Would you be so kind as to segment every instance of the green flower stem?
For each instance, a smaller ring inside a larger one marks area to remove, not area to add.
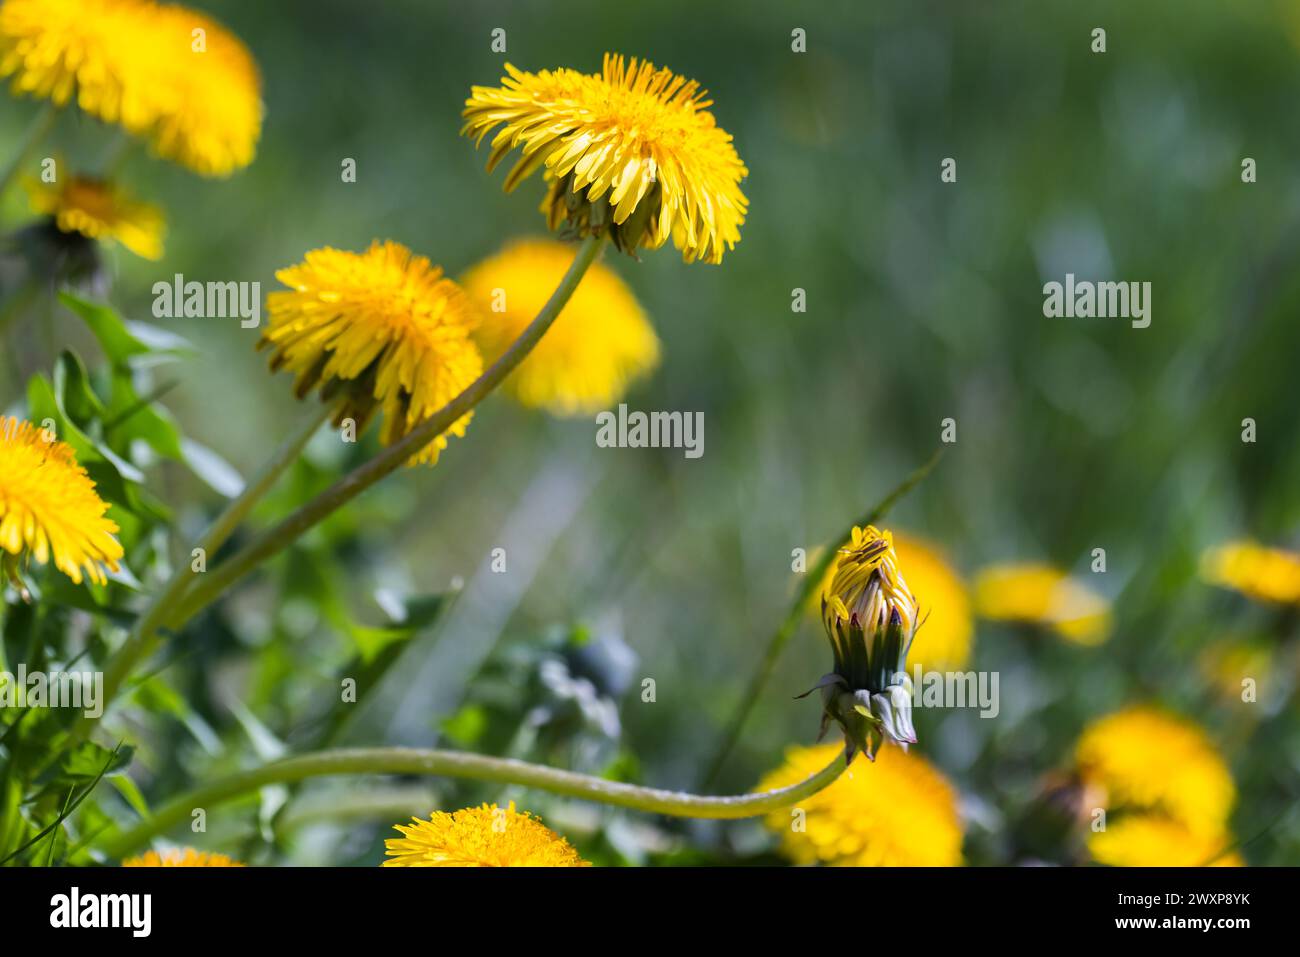
[[[212,558],[284,472],[298,457],[306,444],[330,415],[330,408],[314,408],[300,427],[281,445],[236,498],[232,500],[200,538],[197,547],[203,548],[207,560]],[[155,650],[160,629],[182,599],[196,575],[187,556],[178,566],[163,589],[145,609],[128,639],[106,665],[104,680],[104,702],[110,701],[139,662]]]
[[[822,581],[836,554],[836,548],[850,537],[852,527],[863,527],[877,523],[885,517],[895,504],[924,479],[937,464],[944,452],[942,447],[933,453],[929,460],[909,475],[880,502],[843,533],[832,547],[826,549],[813,568],[808,571],[783,621],[769,640],[759,665],[738,703],[704,779],[705,787],[713,782],[736,744],[756,702],[760,699],[781,654],[806,614],[806,607]]]
[[[52,102],[46,101],[30,123],[19,141],[18,147],[9,164],[0,176],[0,202],[19,174],[30,153],[48,133],[57,117],[58,111]]]
[[[490,393],[524,360],[557,318],[602,247],[603,237],[592,236],[584,240],[564,277],[541,310],[512,346],[487,370],[452,401],[418,425],[401,440],[389,446],[282,521],[197,582],[185,598],[178,613],[164,623],[177,629],[244,575],[290,545],[314,525],[402,465],[469,412]]]
[[[208,809],[263,787],[327,775],[375,773],[448,776],[532,787],[558,794],[648,812],[682,817],[728,819],[752,817],[787,808],[829,786],[847,767],[842,752],[821,771],[796,784],[773,791],[732,796],[708,796],[643,787],[516,760],[454,751],[395,748],[362,748],[325,751],[288,758],[222,778],[183,795],[158,808],[152,816],[127,830],[106,832],[94,844],[111,858],[119,858],[141,847],[153,837],[190,818],[194,808]]]

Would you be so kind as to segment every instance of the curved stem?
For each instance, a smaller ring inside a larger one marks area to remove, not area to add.
[[[105,665],[103,693],[100,700],[104,707],[112,701],[137,664],[156,650],[160,632],[168,616],[183,597],[195,574],[190,561],[182,561],[163,588],[146,607],[126,640]],[[314,409],[298,430],[282,444],[237,497],[230,502],[199,539],[198,547],[203,548],[206,558],[214,555],[280,476],[296,459],[306,444],[330,413],[328,408]],[[76,719],[69,733],[69,745],[80,742],[88,736],[96,720],[82,715]],[[58,759],[63,752],[54,749],[46,756],[45,767]]]
[[[296,431],[278,447],[272,456],[235,499],[230,502],[200,538],[197,547],[203,549],[205,560],[213,558],[219,550],[286,469],[296,460],[307,443],[331,413],[330,407],[314,408]],[[196,575],[190,561],[182,561],[162,590],[145,609],[132,633],[106,666],[104,681],[104,701],[110,701],[139,661],[153,651],[159,630],[184,596]]]
[[[16,151],[8,165],[0,175],[0,202],[17,177],[30,152],[48,133],[56,118],[58,110],[52,102],[46,101],[23,133]]]
[[[232,583],[297,540],[307,530],[403,464],[459,420],[496,388],[528,355],[556,319],[601,249],[603,237],[592,236],[584,240],[563,279],[536,317],[514,343],[491,367],[447,405],[423,421],[401,440],[389,446],[269,530],[207,575],[190,590],[176,615],[164,623],[177,629],[225,591]]]
[[[769,640],[760,663],[738,703],[704,779],[705,787],[712,783],[738,740],[748,718],[771,676],[781,653],[805,616],[807,604],[819,587],[836,554],[836,547],[850,537],[850,530],[842,534],[834,546],[827,549],[812,569],[808,571],[782,623]],[[942,457],[943,451],[941,447],[921,466],[911,473],[881,501],[854,524],[859,528],[879,522],[896,503],[925,478]]]
[[[825,769],[794,785],[772,791],[731,796],[707,796],[638,786],[516,760],[454,751],[395,748],[362,748],[333,750],[287,758],[206,784],[161,806],[150,818],[125,831],[106,832],[95,844],[110,857],[120,857],[143,845],[152,837],[189,818],[195,808],[209,809],[261,787],[326,775],[372,773],[450,776],[539,788],[548,792],[653,813],[696,818],[732,819],[756,816],[786,808],[830,785],[847,768],[842,751]]]

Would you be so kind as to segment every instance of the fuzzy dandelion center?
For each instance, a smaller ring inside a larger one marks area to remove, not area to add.
[[[486,804],[453,812],[434,812],[426,822],[415,818],[410,826],[394,826],[405,836],[385,841],[388,857],[384,866],[441,867],[575,867],[587,865],[564,838],[550,830],[528,812],[517,812],[512,801],[506,808]]]
[[[300,399],[318,387],[326,402],[339,401],[334,423],[341,427],[350,419],[359,435],[376,412],[383,411],[382,442],[392,444],[463,391],[482,371],[481,357],[471,337],[478,316],[462,290],[426,258],[414,255],[400,243],[375,243],[363,254],[324,248],[308,253],[302,264],[278,271],[277,278],[292,291],[271,293],[267,299],[269,325],[258,347],[272,348],[271,368],[286,368],[296,374],[295,390]],[[472,415],[466,414],[413,458],[415,462],[434,462],[447,443],[446,434],[463,435]]]
[[[738,185],[748,172],[735,149],[731,136],[719,127],[708,108],[712,103],[696,82],[645,61],[606,54],[601,74],[586,75],[568,68],[529,74],[507,63],[501,87],[474,86],[466,103],[464,132],[480,142],[496,128],[487,168],[493,169],[517,146],[522,154],[504,181],[507,192],[543,166],[549,189],[542,208],[553,231],[566,221],[578,235],[609,233],[617,248],[633,254],[638,247],[659,248],[671,237],[685,260],[720,263],[724,252],[737,244],[748,204]]]
[[[0,417],[0,548],[10,556],[10,563],[26,552],[42,565],[52,558],[57,568],[79,585],[85,576],[100,584],[106,580],[104,568],[117,571],[124,550],[113,536],[119,527],[105,516],[109,506],[96,494],[95,485],[77,462],[72,448],[36,426],[13,418]]]

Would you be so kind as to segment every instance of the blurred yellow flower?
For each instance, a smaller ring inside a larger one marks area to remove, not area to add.
[[[303,263],[278,271],[276,277],[293,291],[271,293],[267,298],[269,322],[258,347],[272,347],[271,369],[286,368],[296,374],[295,391],[300,399],[318,387],[325,402],[340,402],[334,421],[339,428],[352,419],[358,437],[376,412],[382,409],[384,419],[380,440],[387,445],[401,440],[413,427],[451,401],[480,375],[483,363],[471,335],[479,316],[464,292],[426,259],[396,242],[375,242],[361,254],[325,248],[308,252]],[[433,463],[447,444],[447,434],[463,436],[473,413],[467,413],[413,458],[411,463]]]
[[[597,262],[591,266],[552,327],[503,386],[525,406],[544,408],[556,415],[590,414],[621,401],[632,381],[656,367],[660,351],[659,340],[632,293],[614,271]],[[462,280],[466,291],[478,305],[483,318],[475,336],[488,365],[500,357],[527,327],[553,293],[574,258],[573,248],[547,238],[518,240],[472,268]]]
[[[1205,649],[1198,658],[1202,672],[1219,695],[1227,699],[1255,701],[1272,697],[1265,690],[1265,684],[1277,676],[1274,649],[1264,644],[1242,641],[1214,644]],[[1253,696],[1249,699],[1242,698],[1247,690],[1246,680],[1251,681],[1250,690]]]
[[[634,254],[639,247],[659,248],[671,237],[686,261],[718,262],[739,241],[748,203],[738,185],[748,172],[728,135],[707,109],[712,103],[697,83],[638,59],[606,53],[601,74],[586,75],[569,68],[526,73],[507,63],[501,87],[474,86],[465,105],[463,134],[476,137],[476,146],[497,126],[488,163],[489,172],[516,146],[522,155],[504,180],[508,192],[543,165],[549,190],[541,207],[553,231],[565,220],[580,236],[608,231],[617,249]]]
[[[1243,866],[1244,862],[1238,853],[1226,850],[1232,845],[1232,838],[1225,832],[1198,832],[1175,820],[1156,814],[1137,814],[1123,816],[1108,822],[1105,830],[1090,833],[1088,840],[1089,854],[1099,863],[1112,866],[1129,867],[1160,866],[1164,867],[1219,866]]]
[[[155,122],[161,106],[160,70],[155,52],[150,49],[152,37],[140,15],[148,8],[138,0],[6,0],[0,7],[0,77],[12,77],[12,92],[46,99],[61,107],[74,97],[80,109],[108,123],[120,124],[133,133],[141,133]]]
[[[242,867],[246,865],[223,854],[200,851],[190,848],[168,850],[162,853],[150,850],[139,856],[123,860],[121,866],[126,867]]]
[[[224,176],[252,162],[262,123],[259,70],[245,46],[213,19],[181,6],[144,0],[6,0],[0,7],[0,77],[12,77],[13,92],[48,99],[59,107],[73,99],[85,113],[149,139],[154,151],[203,175]]]
[[[890,748],[881,750],[873,764],[859,759],[831,785],[788,809],[773,812],[764,819],[768,828],[780,836],[782,854],[799,865],[824,864],[839,866],[957,866],[961,864],[962,828],[955,789],[939,771],[919,756]],[[834,743],[807,748],[789,747],[784,765],[762,778],[758,791],[774,790],[795,783],[824,768],[839,748]]]
[[[1237,793],[1227,765],[1200,728],[1180,718],[1151,707],[1137,705],[1099,719],[1087,727],[1076,745],[1075,762],[1082,781],[1104,795],[1108,811],[1139,810],[1157,812],[1200,834],[1217,835],[1224,832]]]
[[[263,116],[260,73],[255,61],[242,42],[213,19],[180,6],[164,5],[157,6],[157,48],[167,64],[168,96],[149,137],[154,153],[206,176],[225,176],[252,163],[260,135]],[[197,31],[202,31],[204,49],[198,50]]]
[[[505,809],[487,804],[450,813],[435,811],[427,822],[415,818],[410,826],[394,825],[405,837],[385,840],[388,858],[383,866],[416,867],[573,867],[588,866],[564,838],[550,830],[528,812],[517,812],[512,801]]]
[[[1300,604],[1300,556],[1293,552],[1264,546],[1255,542],[1242,540],[1229,543],[1206,551],[1202,558],[1202,575],[1208,582],[1234,590],[1254,599],[1281,604]]]
[[[31,206],[34,212],[52,217],[62,233],[77,233],[91,240],[115,240],[138,256],[157,261],[162,255],[165,218],[161,209],[151,204],[134,200],[125,190],[109,183],[87,177],[69,176],[56,183],[48,184],[32,179],[26,181]]]
[[[110,507],[97,495],[94,484],[76,460],[74,450],[44,430],[15,418],[0,417],[0,547],[6,554],[4,563],[11,578],[17,578],[16,560],[26,552],[43,565],[52,557],[57,568],[79,585],[84,575],[97,584],[106,582],[104,566],[116,572],[124,553],[114,536],[119,527],[104,515]]]
[[[1008,563],[986,567],[979,572],[974,583],[974,602],[977,615],[986,619],[1028,623],[1049,627],[1068,640],[1083,645],[1098,645],[1108,638],[1111,625],[1110,606],[1105,599],[1059,569],[1039,563]]]

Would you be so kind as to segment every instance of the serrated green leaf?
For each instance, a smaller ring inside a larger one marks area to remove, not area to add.
[[[54,781],[56,785],[66,782],[74,782],[96,778],[100,775],[110,775],[125,768],[129,764],[135,749],[129,746],[121,746],[115,752],[92,742],[82,742],[67,753],[59,763]]]

